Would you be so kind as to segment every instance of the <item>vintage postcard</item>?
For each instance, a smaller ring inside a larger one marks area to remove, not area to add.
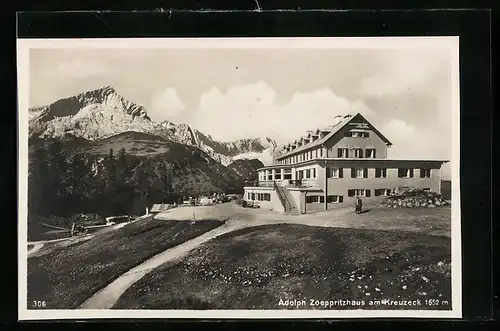
[[[461,235],[459,177],[459,92],[458,37],[383,38],[353,38],[45,39],[18,39],[19,153],[19,316],[20,320],[108,318],[231,318],[365,318],[370,317],[461,318]]]

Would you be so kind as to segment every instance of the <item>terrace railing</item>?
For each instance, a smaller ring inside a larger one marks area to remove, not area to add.
[[[298,188],[311,188],[318,187],[318,182],[314,179],[303,179],[301,180],[277,180],[271,181],[273,180],[259,181],[249,181],[245,182],[245,186],[260,187],[274,187],[274,185],[283,187]]]

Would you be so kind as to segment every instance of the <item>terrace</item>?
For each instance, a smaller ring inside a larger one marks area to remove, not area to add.
[[[273,187],[275,182],[279,186],[294,188],[319,188],[318,181],[315,179],[303,179],[299,180],[285,179],[283,180],[275,180],[249,181],[245,182],[245,186],[254,187]]]

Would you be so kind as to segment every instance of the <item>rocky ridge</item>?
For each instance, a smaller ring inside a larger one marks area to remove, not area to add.
[[[133,131],[155,135],[171,141],[199,148],[217,161],[227,166],[235,159],[257,158],[266,164],[270,163],[277,150],[276,142],[268,137],[244,139],[230,142],[221,142],[192,128],[185,124],[175,124],[169,121],[155,122],[150,119],[144,107],[127,100],[118,94],[113,87],[107,86],[102,88],[86,92],[70,97],[58,100],[48,106],[29,108],[29,132],[30,138],[35,137],[45,139],[64,139],[69,136],[95,141],[108,138],[124,132]]]

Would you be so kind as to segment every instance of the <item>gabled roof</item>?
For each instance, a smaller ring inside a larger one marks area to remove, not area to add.
[[[318,131],[323,132],[330,131],[325,136],[310,143],[305,144],[286,153],[276,158],[278,160],[289,156],[294,155],[299,152],[307,150],[311,148],[320,146],[331,138],[344,127],[349,123],[355,119],[365,121],[374,132],[388,145],[392,145],[392,143],[379,131],[368,121],[359,113],[355,114],[357,115],[352,116],[346,115],[341,121],[334,125],[326,129],[318,129]]]

